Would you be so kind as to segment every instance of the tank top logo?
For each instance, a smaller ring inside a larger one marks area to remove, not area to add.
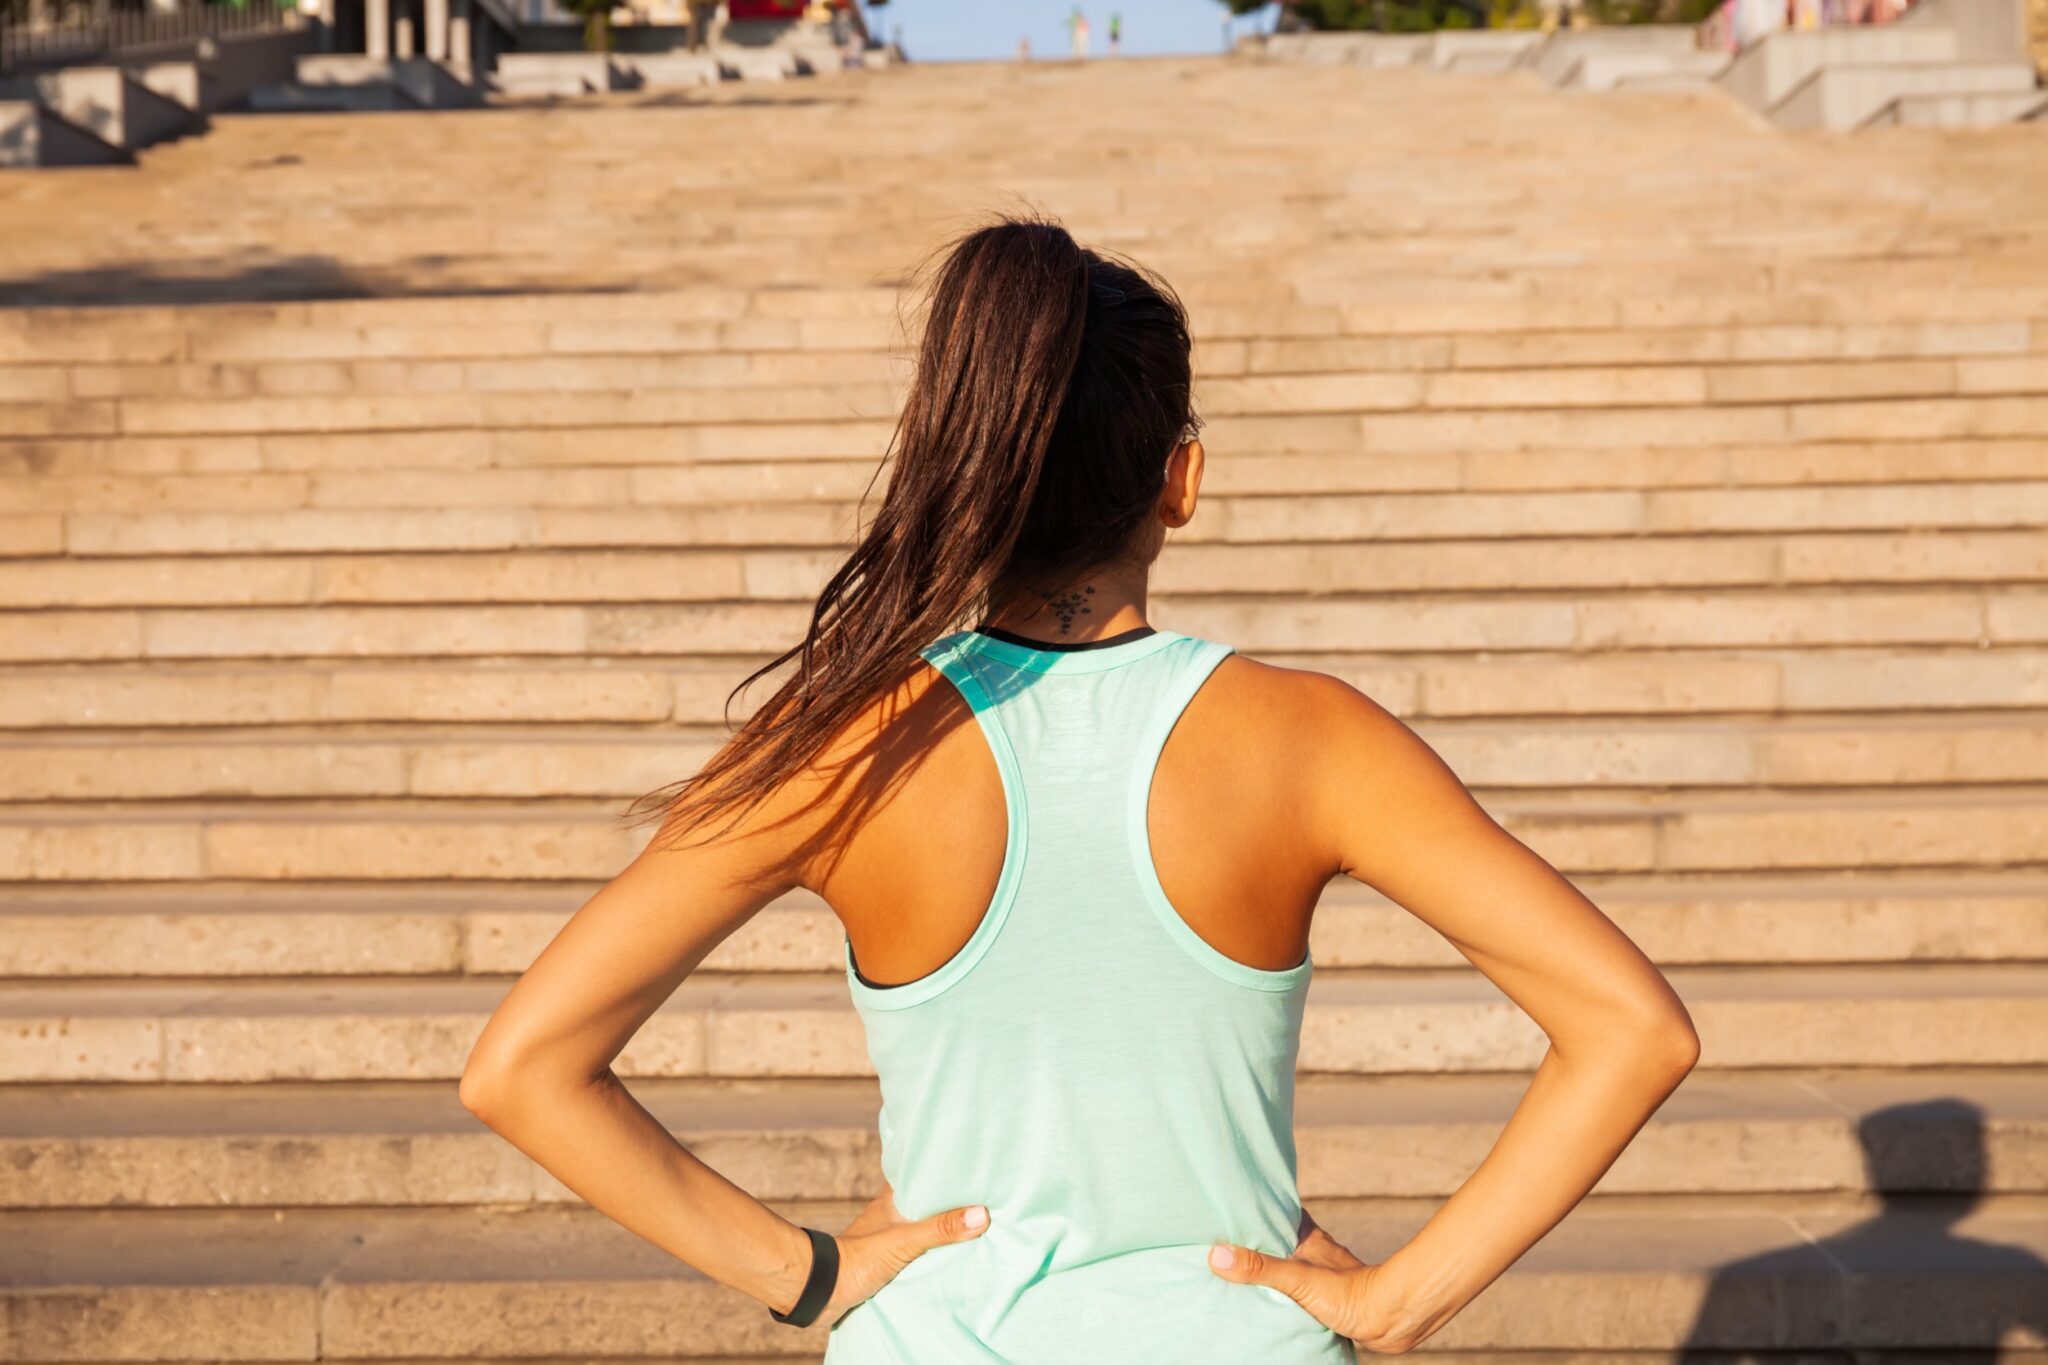
[[[1085,683],[1076,687],[1049,681],[1037,687],[1044,716],[1044,730],[1033,754],[1033,767],[1048,784],[1090,784],[1103,782],[1111,778],[1101,726],[1092,691]]]

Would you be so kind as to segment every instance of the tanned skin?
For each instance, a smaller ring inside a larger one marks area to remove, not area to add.
[[[1287,1258],[1219,1245],[1209,1261],[1220,1278],[1279,1289],[1329,1328],[1375,1353],[1403,1353],[1434,1334],[1578,1203],[1695,1063],[1699,1043],[1684,1006],[1646,957],[1572,884],[1488,816],[1438,756],[1402,722],[1345,681],[1228,655],[1178,720],[1160,759],[1146,816],[1163,887],[1190,927],[1220,952],[1255,967],[1282,970],[1303,960],[1316,901],[1338,875],[1370,885],[1438,931],[1544,1030],[1550,1047],[1489,1155],[1411,1241],[1377,1265],[1362,1264],[1304,1214],[1298,1248]],[[461,1082],[463,1103],[599,1210],[707,1275],[781,1312],[795,1305],[811,1260],[805,1234],[692,1155],[631,1098],[611,1068],[626,1042],[713,948],[786,891],[816,892],[838,913],[865,975],[888,984],[917,979],[949,961],[979,924],[1003,860],[1006,820],[1000,777],[964,701],[920,661],[799,776],[729,829],[673,847],[657,840],[581,909],[504,999],[476,1045]],[[1194,518],[1205,460],[1200,441],[1174,451],[1154,526],[1131,558],[1068,583],[1040,585],[1040,598],[989,623],[1046,642],[1097,640],[1144,624],[1149,568],[1168,532]],[[975,1205],[906,1220],[886,1187],[841,1234],[841,1273],[824,1321],[867,1299],[924,1250],[980,1235],[988,1212]]]

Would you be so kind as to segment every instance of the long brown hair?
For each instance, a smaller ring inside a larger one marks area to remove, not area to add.
[[[741,681],[732,696],[794,659],[799,666],[695,775],[637,799],[626,816],[658,819],[674,835],[728,811],[740,816],[811,762],[868,705],[896,687],[921,648],[964,622],[999,614],[1043,583],[1058,585],[1127,554],[1157,508],[1169,454],[1198,427],[1192,405],[1190,339],[1185,310],[1169,287],[1140,267],[1084,248],[1055,222],[1009,217],[969,233],[946,249],[930,289],[915,376],[884,462],[893,469],[879,512],[817,598],[804,639]]]

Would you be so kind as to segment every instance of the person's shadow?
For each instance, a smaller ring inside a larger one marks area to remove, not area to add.
[[[1877,1214],[1841,1230],[1717,1267],[1679,1359],[1689,1365],[1780,1359],[1787,1350],[1843,1361],[1894,1359],[1905,1351],[1922,1351],[1944,1363],[1998,1361],[2002,1340],[2009,1349],[2048,1343],[2048,1262],[2027,1248],[1960,1235],[1955,1226],[1982,1201],[1986,1166],[1984,1114],[1964,1100],[1943,1098],[1873,1110],[1857,1124],[1871,1190],[1882,1202]]]

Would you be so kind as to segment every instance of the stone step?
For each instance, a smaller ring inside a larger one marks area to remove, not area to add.
[[[103,108],[63,111],[47,106],[31,81],[10,81],[6,98],[0,98],[0,169],[17,170],[90,167],[133,164],[133,153],[102,136],[92,124],[106,119],[110,111]],[[66,111],[75,115],[78,121],[64,115]]]
[[[0,805],[228,800],[493,800],[513,791],[528,799],[633,797],[701,767],[724,741],[723,729],[584,726],[570,727],[472,727],[464,730],[355,728],[345,735],[312,731],[103,735],[93,731],[0,740]],[[1974,716],[1780,720],[1617,720],[1607,717],[1514,723],[1491,720],[1416,723],[1420,734],[1471,787],[1496,792],[1636,790],[1801,793],[1822,801],[1833,789],[1969,787],[2048,782],[2048,710]]]
[[[648,832],[624,827],[618,801],[389,800],[307,803],[32,806],[0,810],[0,882],[360,880],[585,880],[611,877],[645,844]],[[1502,824],[1567,873],[1725,873],[2034,867],[2042,862],[2041,828],[2048,827],[2048,788],[2015,786],[1833,793],[1564,791],[1488,794],[1484,803]]]
[[[1713,504],[1645,511],[1631,494],[1434,495],[1220,501],[1206,534],[1176,541],[1154,575],[1156,594],[1170,601],[1262,598],[1303,611],[1312,599],[1338,593],[1368,611],[1427,593],[1470,605],[1570,589],[1601,598],[1666,589],[1716,596],[1756,588],[1856,594],[1859,589],[2015,591],[2048,578],[2048,533],[2021,524],[2028,504],[2048,499],[2048,482],[2000,501],[1994,494],[2012,486],[1979,486],[1969,498],[1922,492],[1922,526],[1860,530],[1854,522],[1912,519],[1911,499],[1845,499],[1832,513],[1842,530],[1791,534],[1729,523],[1797,514],[1797,497],[1773,507]],[[199,514],[74,519],[73,534],[110,549],[146,543],[159,554],[0,561],[0,610],[70,610],[91,639],[91,609],[111,620],[186,623],[288,620],[279,641],[306,629],[312,614],[475,604],[513,610],[586,606],[634,613],[687,604],[699,610],[738,599],[766,613],[812,600],[846,553],[830,534],[854,514],[821,504],[617,512],[479,510],[460,514],[279,512],[268,517]],[[370,548],[291,554],[294,527],[312,542],[372,541]],[[704,549],[655,549],[664,528],[684,533],[696,526]],[[1669,515],[1720,524],[1669,530],[1642,525]],[[1511,512],[1518,501],[1547,526],[1517,533]],[[1283,539],[1289,507],[1300,511],[1300,540]],[[433,538],[444,541],[443,553],[407,554]],[[1937,522],[1986,521],[1929,535]]]
[[[907,333],[901,318],[776,317],[694,321],[655,318],[481,325],[442,318],[427,326],[409,318],[344,326],[255,314],[234,322],[217,317],[161,319],[154,310],[108,310],[66,326],[36,328],[43,349],[33,356],[7,345],[8,329],[0,322],[0,391],[13,398],[208,395],[408,388],[535,386],[608,387],[592,379],[608,373],[659,387],[797,382],[894,375],[907,358]],[[2048,350],[2048,319],[2027,317],[2020,307],[2009,321],[1907,321],[1333,336],[1322,314],[1270,299],[1272,332],[1249,336],[1239,315],[1260,302],[1206,304],[1195,299],[1197,373],[1211,375],[1394,370],[1513,370],[1579,366],[1744,365],[2018,355]],[[1224,315],[1225,331],[1206,325],[1206,308],[1237,309]]]
[[[437,507],[460,508],[485,500],[534,506],[610,492],[635,499],[770,502],[855,497],[867,486],[889,437],[886,424],[839,423],[680,428],[313,434],[194,438],[58,438],[0,441],[0,471],[32,477],[6,486],[11,508],[42,498],[54,509],[95,513],[174,509],[214,512],[238,506],[387,505],[429,491]],[[1896,439],[1682,447],[1506,449],[1461,454],[1300,448],[1214,443],[1204,486],[1213,496],[1332,492],[1493,492],[1517,490],[1732,489],[2031,481],[2042,474],[2038,439],[1984,438],[1945,440]],[[45,525],[45,549],[61,547],[63,526],[52,513],[0,512],[15,529],[0,555],[38,553],[28,527]]]
[[[589,466],[576,469],[431,467],[360,472],[125,473],[114,475],[32,474],[0,487],[0,516],[63,515],[64,548],[73,555],[130,555],[158,549],[186,553],[464,547],[517,531],[533,546],[586,542],[615,526],[612,543],[639,543],[647,514],[711,513],[738,523],[714,544],[840,543],[877,471],[871,462],[824,460],[776,463]],[[2036,529],[2048,518],[2048,480],[2038,463],[2000,479],[1995,445],[1970,476],[1796,485],[1749,483],[1717,453],[1693,459],[1695,485],[1636,486],[1627,460],[1579,470],[1588,487],[1487,487],[1485,470],[1437,469],[1378,456],[1311,453],[1222,458],[1205,482],[1204,514],[1174,540],[1380,539],[1984,527]],[[253,517],[280,529],[254,538],[243,522]],[[456,522],[436,538],[429,516]]]
[[[717,428],[691,437],[754,457],[789,453],[806,460],[831,456],[816,440],[815,426],[846,426],[836,440],[859,453],[878,453],[893,399],[890,389],[877,385],[860,391],[819,389],[464,395],[374,395],[363,399],[107,400],[0,404],[0,440],[130,436],[204,438],[290,434],[521,432],[513,447],[550,429],[597,433],[605,440],[679,442],[678,428]],[[1585,451],[1656,447],[1685,449],[1816,442],[2038,438],[2048,434],[2048,393],[2026,386],[1957,397],[1918,397],[1712,406],[1572,408],[1538,406],[1425,408],[1405,401],[1304,412],[1277,407],[1236,413],[1210,408],[1206,438],[1219,450],[1244,449],[1273,453],[1460,454],[1470,451]],[[1996,383],[2034,386],[2033,377],[2000,375]],[[734,424],[750,428],[745,442],[728,439]],[[1356,403],[1377,401],[1361,390]]]
[[[579,468],[753,467],[782,480],[799,477],[826,462],[865,461],[870,470],[886,449],[892,426],[881,421],[785,422],[665,427],[620,427],[312,433],[215,434],[202,437],[156,436],[0,438],[0,454],[9,473],[125,476],[168,474],[392,470],[420,474],[498,467],[509,470]]]
[[[201,887],[16,885],[0,889],[0,978],[286,977],[508,975],[523,971],[598,883],[314,883]],[[1869,874],[1815,878],[1714,875],[1685,880],[1582,874],[1573,881],[1653,959],[1665,965],[2048,961],[2048,881],[2041,874],[1996,869],[1946,876]],[[1324,890],[1311,935],[1312,957],[1325,968],[1445,968],[1464,961],[1435,931],[1361,884],[1339,877]],[[797,891],[776,902],[711,951],[705,969],[740,974],[842,970],[845,937],[836,916],[816,897]]]
[[[910,257],[952,233],[959,221],[858,222],[859,235],[877,240],[851,249],[820,246],[814,232],[781,232],[744,218],[705,223],[703,231],[754,236],[743,245],[693,241],[689,253],[678,252],[670,235],[659,248],[564,249],[563,242],[599,234],[632,206],[613,206],[613,213],[536,220],[496,255],[483,249],[449,261],[435,276],[422,277],[419,257],[447,239],[449,214],[415,231],[381,231],[370,249],[346,254],[377,257],[367,292],[412,292],[436,284],[455,297],[486,290],[549,292],[568,282],[614,284],[624,290],[674,287],[707,276],[799,289],[841,278],[900,278]],[[1648,255],[1635,281],[1640,295],[1687,298],[1690,275],[1676,285],[1649,269],[1695,273],[1717,253],[1733,253],[1730,268],[1753,278],[1769,268],[1758,256],[1821,258],[1857,251],[1904,262],[1881,222],[1867,218],[1799,229],[1764,223],[1738,230],[1740,242],[1644,212],[1628,229],[1610,222],[1585,227],[1525,222],[1449,232],[1394,232],[1373,244],[1382,276],[1417,272],[1403,287],[1350,291],[1396,302],[1422,296],[1470,261],[1457,253],[1476,236],[1492,244],[1514,235],[1513,252],[1526,251],[1529,230],[1566,232],[1574,254]],[[1267,255],[1242,242],[1216,250],[1178,249],[1159,240],[1196,233],[1223,210],[1213,203],[1161,211],[1143,228],[1119,228],[1068,213],[1066,221],[1097,246],[1144,251],[1146,263],[1173,279],[1232,267],[1261,274],[1289,255],[1301,263],[1286,274],[1305,291],[1356,258],[1332,247],[1332,235],[1356,235],[1356,214],[1381,212],[1380,204],[1351,201],[1314,213],[1267,214],[1234,207],[1243,230]],[[2023,288],[2039,284],[2039,230],[2021,221],[1999,240],[1974,235],[1951,219],[1925,219],[1927,232],[1913,243],[1921,270],[1904,272],[1899,288],[1913,293],[1938,268],[1983,284],[2004,278]],[[40,306],[177,297],[203,302],[274,298],[291,293],[278,278],[223,275],[217,262],[198,261],[188,278],[113,296],[99,280],[25,280],[0,293],[9,305]],[[1446,290],[1451,305],[1567,293],[1579,280],[1556,272],[1524,271],[1510,288]],[[293,219],[252,215],[235,229],[283,234]],[[1787,281],[1784,294],[1825,293],[1832,279],[1808,284]],[[1661,230],[1673,240],[1645,254],[1640,235]],[[1705,218],[1727,206],[1691,201],[1681,208]],[[1189,175],[1229,176],[1226,167],[1187,167]],[[309,201],[301,217],[346,210]],[[1596,319],[1616,316],[1580,309],[1562,315]],[[1756,184],[1723,191],[1764,193],[1776,186]],[[687,233],[690,226],[673,217],[666,230]],[[1690,249],[1695,255],[1673,262],[1668,251]],[[1752,309],[1750,316],[1781,316],[1784,310]],[[1298,197],[1297,187],[1282,185],[1274,194]],[[1428,212],[1419,194],[1406,211]],[[1701,310],[1701,317],[1727,316],[1728,309]],[[1879,281],[1878,271],[1864,270],[1861,283]],[[1071,203],[1078,195],[1064,188],[1056,198]],[[1256,196],[1256,187],[1246,185],[1239,200]],[[551,243],[554,257],[544,262],[539,253]],[[1582,186],[1599,171],[1572,177]],[[1644,209],[1638,198],[1624,212]]]
[[[1981,127],[2027,120],[2048,111],[2048,98],[2038,90],[2023,89],[2011,91],[1986,93],[1931,93],[1899,95],[1861,125],[1866,128],[1897,126],[1926,127]]]
[[[573,658],[539,664],[479,661],[223,663],[183,659],[0,667],[0,730],[109,731],[137,728],[309,726],[380,724],[724,724],[732,690],[770,655],[715,660],[635,662]],[[1791,716],[1892,712],[1939,713],[2048,707],[2048,651],[2011,646],[1989,652],[1973,645],[1894,650],[1817,647],[1644,651],[1632,655],[1532,653],[1511,658],[1257,650],[1259,659],[1338,675],[1405,718],[1715,716],[1737,713]],[[735,717],[748,706],[744,696],[733,702]]]
[[[785,386],[766,390],[754,388],[675,389],[663,392],[583,391],[381,393],[362,396],[315,394],[300,396],[261,395],[227,399],[129,398],[0,403],[0,435],[224,434],[281,431],[378,431],[534,425],[741,423],[777,420],[823,421],[885,418],[895,410],[897,392],[891,384]]]
[[[1202,412],[1219,419],[1351,415],[1363,426],[1430,431],[1453,422],[1498,419],[1631,423],[1640,443],[1653,443],[1659,423],[1674,428],[1660,439],[1672,444],[1872,437],[1886,432],[1871,420],[1922,408],[1961,432],[1892,432],[1896,435],[2006,435],[1999,423],[2032,421],[2025,434],[2039,434],[2041,396],[2048,393],[2048,354],[1859,364],[1650,370],[1648,380],[1627,369],[1272,375],[1207,379],[1199,387]],[[812,384],[768,386],[451,389],[226,397],[64,397],[0,402],[0,437],[257,434],[276,432],[339,432],[884,420],[896,411],[902,388],[889,382]]]
[[[1621,590],[1596,594],[1420,594],[1382,599],[1344,595],[1303,601],[1263,595],[1160,598],[1152,604],[1165,625],[1258,654],[1366,646],[1379,654],[1707,649],[1967,646],[1986,649],[2048,642],[2048,592],[2036,587],[1914,585],[1862,588],[1785,587],[1766,593],[1737,590]],[[356,659],[486,656],[710,657],[777,652],[800,639],[809,621],[807,603],[744,601],[593,604],[163,608],[0,612],[0,664],[141,660]]]
[[[810,501],[859,497],[890,438],[880,423],[754,428],[605,428],[583,432],[416,432],[386,436],[230,436],[226,438],[62,438],[0,442],[0,471],[26,476],[6,487],[10,506],[45,498],[52,512],[0,512],[14,531],[0,555],[48,553],[64,542],[60,512],[216,511],[243,505],[400,505],[426,494],[449,511],[480,503],[617,503],[621,501]],[[1494,450],[1461,456],[1214,446],[1203,484],[1210,497],[1315,493],[1470,493],[1700,489],[1715,491],[2030,481],[2040,474],[2040,441],[1964,437],[1960,440],[1876,440],[1621,450]],[[46,528],[39,543],[30,526]]]
[[[704,346],[673,351],[520,355],[485,358],[443,357],[431,345],[425,353],[384,359],[195,361],[105,366],[11,366],[0,368],[0,393],[16,399],[198,398],[203,399],[467,392],[471,393],[681,390],[902,383],[909,371],[909,358],[883,349],[889,337],[878,332],[874,348],[841,350]],[[1907,369],[1894,378],[1926,385],[1939,381],[1933,370]],[[1932,358],[1868,364],[1947,367],[1953,380],[1953,361]],[[1993,354],[2019,354],[2029,348],[2009,345]],[[2009,325],[2001,341],[2015,340]]]
[[[822,1322],[800,1334],[771,1321],[756,1302],[706,1280],[588,1210],[49,1211],[7,1214],[0,1271],[11,1322],[10,1361],[87,1360],[666,1359],[785,1357],[801,1341],[819,1350],[830,1332]],[[1456,1362],[1559,1349],[1632,1354],[1635,1360],[1671,1360],[1696,1348],[1784,1351],[1907,1350],[1980,1358],[2002,1338],[2022,1352],[2040,1349],[2037,1305],[2048,1292],[2048,1236],[2028,1198],[1856,1200],[1852,1196],[1587,1201],[1433,1340],[1431,1353]],[[1432,1201],[1314,1202],[1317,1219],[1368,1262],[1383,1259],[1427,1219]],[[785,1215],[813,1225],[842,1226],[857,1204],[778,1204]],[[204,1266],[193,1265],[192,1247],[208,1248]]]
[[[1391,599],[1418,593],[1509,594],[1551,590],[1742,589],[1979,584],[1999,588],[2048,581],[2048,531],[2023,525],[2028,504],[2039,502],[2048,521],[2048,481],[2000,499],[2013,485],[1968,485],[1969,497],[1945,497],[1941,488],[1918,491],[1924,523],[1913,528],[1789,533],[1726,524],[1791,510],[1700,503],[1682,513],[1626,506],[1636,494],[1425,495],[1301,500],[1301,540],[1281,540],[1283,511],[1244,500],[1212,501],[1209,535],[1177,539],[1155,567],[1151,589],[1165,598],[1213,594],[1300,601],[1333,592]],[[780,526],[791,540],[822,540],[834,517],[821,508],[792,503],[787,508],[733,507],[723,529],[732,549],[534,549],[505,559],[478,545],[438,554],[335,552],[291,556],[275,521],[343,523],[340,517],[242,514],[264,544],[254,553],[0,559],[0,610],[328,608],[367,606],[714,603],[740,598],[756,603],[811,601],[843,560],[840,547],[772,549]],[[1847,494],[1833,512],[1836,522],[1914,516],[1908,498],[1858,500]],[[353,514],[364,539],[432,525],[426,513]],[[196,520],[212,523],[198,532],[242,541],[227,518],[196,514],[150,519],[173,536]],[[1653,529],[1639,523],[1671,514],[1720,523],[1693,531]],[[1548,526],[1524,536],[1513,525],[1514,502]],[[1948,516],[2014,524],[1929,531]],[[620,518],[621,539],[639,539],[639,526]],[[586,514],[574,538],[585,538],[598,514]],[[122,532],[108,529],[106,545],[119,545]]]
[[[1333,356],[1407,357],[1392,368],[1826,359],[1992,354],[2039,350],[2048,320],[2048,278],[2021,289],[1939,285],[1956,267],[1933,256],[1922,287],[1903,277],[1910,263],[1888,259],[1869,269],[1866,284],[1893,283],[1895,289],[1818,288],[1814,282],[1674,292],[1672,262],[1653,259],[1628,272],[1549,272],[1540,295],[1511,279],[1487,288],[1457,274],[1387,282],[1349,272],[1335,293],[1318,280],[1317,302],[1304,302],[1264,271],[1234,297],[1202,297],[1202,277],[1176,278],[1199,343],[1251,342],[1253,368],[1325,369]],[[49,308],[0,312],[0,365],[84,367],[270,365],[300,361],[392,361],[718,352],[894,348],[905,339],[904,296],[895,290],[811,288],[752,291],[713,288],[593,294],[538,292],[210,307]],[[1325,340],[1343,337],[1404,339],[1395,348]]]
[[[257,1086],[61,1086],[0,1088],[0,1209],[520,1206],[576,1204],[576,1196],[466,1114],[446,1083],[276,1083]],[[1754,1193],[2041,1194],[2048,1191],[2048,1071],[2019,1068],[1927,1074],[1907,1071],[1711,1074],[1689,1078],[1604,1177],[1593,1196]],[[1521,1076],[1306,1076],[1297,1085],[1298,1186],[1305,1199],[1445,1197],[1481,1161],[1527,1085]],[[644,1080],[633,1085],[635,1097],[699,1156],[758,1197],[769,1200],[869,1200],[883,1183],[875,1124],[880,1094],[871,1080]]]
[[[1823,67],[1765,114],[1777,127],[1794,130],[1847,130],[1861,127],[1902,95],[1985,95],[1999,93],[2033,93],[2038,80],[2031,60],[2021,59],[1930,64],[1914,62]]]
[[[1372,348],[1295,340],[1281,350],[1263,342],[1205,344],[1197,357],[1198,400],[1217,413],[1432,408],[1682,406],[2041,391],[2048,363],[2028,352],[2026,323],[2000,326],[2001,349],[1987,354],[1881,359],[1808,359],[1759,363],[1654,364],[1637,355],[1625,363],[1587,366],[1560,361],[1451,369],[1382,362],[1432,358],[1414,342],[1369,338]],[[910,358],[877,351],[690,352],[671,354],[448,360],[241,363],[112,367],[0,367],[0,398],[20,403],[117,402],[124,429],[159,430],[166,411],[145,402],[379,399],[417,395],[576,394],[662,394],[674,399],[710,393],[841,387],[858,410],[875,384],[903,391],[911,374]],[[1501,342],[1541,343],[1539,333]]]
[[[1952,26],[1918,23],[1897,28],[1848,26],[1803,31],[1779,29],[1750,42],[1722,74],[1719,83],[1736,98],[1758,111],[1771,111],[1802,85],[1823,73],[1844,73],[1879,64],[1916,64],[1935,71],[1955,64],[1962,55],[1961,36]]]
[[[421,981],[382,980],[113,983],[21,982],[0,986],[0,1083],[248,1083],[274,1081],[453,1080],[506,984],[502,979]],[[1668,970],[1702,1037],[1701,1067],[1711,1070],[2048,1066],[2048,963],[1793,967],[1679,967]],[[1380,971],[1323,969],[1309,990],[1299,1063],[1304,1072],[1358,1075],[1517,1072],[1535,1067],[1546,1048],[1540,1029],[1474,971]],[[699,974],[692,977],[627,1046],[616,1063],[627,1077],[860,1077],[873,1075],[860,1019],[850,1005],[844,974]]]

